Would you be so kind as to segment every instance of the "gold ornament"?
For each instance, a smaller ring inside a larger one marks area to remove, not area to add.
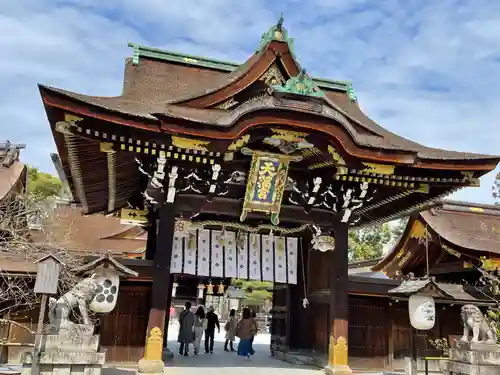
[[[158,361],[162,361],[163,338],[163,334],[160,328],[154,326],[151,330],[146,342],[144,357],[145,360]]]
[[[220,294],[220,295],[224,294],[224,290],[225,288],[224,284],[221,282],[218,286],[218,294]]]
[[[207,290],[207,295],[213,295],[213,290],[214,286],[210,281],[209,284],[206,286]]]

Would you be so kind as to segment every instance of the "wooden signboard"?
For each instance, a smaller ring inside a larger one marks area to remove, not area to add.
[[[35,294],[57,294],[59,277],[60,272],[61,262],[54,255],[50,254],[43,257],[35,262],[37,265],[37,273],[34,290]]]

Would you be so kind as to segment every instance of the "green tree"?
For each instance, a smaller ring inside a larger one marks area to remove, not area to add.
[[[391,227],[391,231],[392,241],[396,242],[400,239],[405,229],[409,219],[408,217],[398,219],[394,226]]]
[[[28,166],[28,183],[27,190],[29,194],[35,195],[42,199],[47,198],[60,196],[63,192],[63,187],[61,181],[56,177],[48,173],[40,172],[37,168]]]
[[[378,258],[383,255],[383,249],[386,244],[388,244],[391,239],[391,232],[387,223],[382,225],[366,228],[355,231],[349,232],[349,257],[350,261],[358,261]]]
[[[500,344],[500,267],[494,262],[484,257],[481,260],[481,265],[478,269],[482,275],[480,281],[487,289],[492,300],[496,305],[489,308],[487,312],[487,317],[491,325],[497,332],[497,339]]]
[[[494,185],[493,183],[492,190],[492,195],[496,205],[500,204],[500,173],[498,173],[495,178]]]
[[[262,306],[266,300],[272,301],[273,282],[265,282],[250,280],[236,279],[232,279],[231,284],[236,287],[245,291],[245,297],[244,304],[250,306]]]

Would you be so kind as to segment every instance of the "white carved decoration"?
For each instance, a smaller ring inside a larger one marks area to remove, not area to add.
[[[219,176],[220,170],[221,170],[221,166],[219,164],[215,164],[213,165],[212,166],[212,172],[213,170],[212,177],[212,181],[213,181],[210,185],[209,189],[209,193],[213,194],[215,192],[216,188],[216,182]]]
[[[95,270],[94,277],[94,281],[96,285],[95,295],[89,305],[89,309],[97,313],[107,313],[112,311],[115,307],[117,302],[120,282],[119,274],[114,268],[108,267],[107,268],[99,267]]]
[[[175,182],[178,176],[178,167],[173,165],[169,174],[169,179],[167,195],[167,203],[173,203],[175,198],[176,191],[175,186]]]
[[[325,235],[317,235],[319,236],[314,236],[311,242],[314,250],[318,250],[322,252],[332,251],[335,250],[335,241],[334,237]]]
[[[147,172],[144,168],[144,166],[142,162],[139,158],[135,157],[134,159],[138,166],[138,170],[144,175],[145,175],[149,178],[152,178],[151,174]]]
[[[365,204],[373,199],[376,192],[374,189],[369,195],[369,183],[365,182],[357,184],[351,182],[345,183],[341,183],[340,187],[335,184],[329,184],[325,186],[319,194],[322,179],[318,177],[313,180],[313,187],[309,192],[309,184],[307,183],[302,187],[295,181],[289,178],[290,183],[286,188],[290,192],[288,196],[288,202],[295,205],[310,206],[323,209],[328,209],[335,213],[339,213],[341,222],[353,224],[357,223],[362,217],[352,215]]]
[[[429,330],[433,328],[435,323],[435,315],[436,315],[434,298],[431,296],[420,294],[415,294],[410,296],[408,301],[409,307],[410,322],[413,327],[419,330]]]
[[[157,188],[163,188],[163,184],[162,182],[165,177],[165,171],[164,171],[167,159],[166,158],[164,154],[165,153],[160,153],[160,155],[157,159],[157,169],[154,173],[154,175],[152,181],[152,185]],[[176,168],[177,170],[177,167],[174,167],[171,169]]]
[[[368,191],[369,184],[367,182],[363,182],[360,186],[361,190],[361,192],[359,196],[359,198],[365,198]]]
[[[341,222],[345,223],[348,222],[352,213],[352,211],[348,208],[344,210],[341,218]]]
[[[171,295],[173,299],[174,297],[175,299],[176,295],[177,288],[179,284],[176,282],[175,281],[172,285],[172,291]]]

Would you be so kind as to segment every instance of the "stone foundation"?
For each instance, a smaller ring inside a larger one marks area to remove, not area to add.
[[[500,375],[500,345],[476,343],[459,343],[458,347],[449,350],[450,358],[449,360],[443,360],[440,364],[443,374],[448,375]]]
[[[44,327],[43,334],[36,337],[39,347],[33,359],[33,352],[24,353],[22,360],[23,364],[23,375],[37,375],[40,373],[47,375],[51,374],[58,375],[100,375],[105,361],[105,352],[99,352],[99,336],[93,334],[94,326],[75,325],[71,330],[61,330],[57,333],[55,327],[50,326]]]

